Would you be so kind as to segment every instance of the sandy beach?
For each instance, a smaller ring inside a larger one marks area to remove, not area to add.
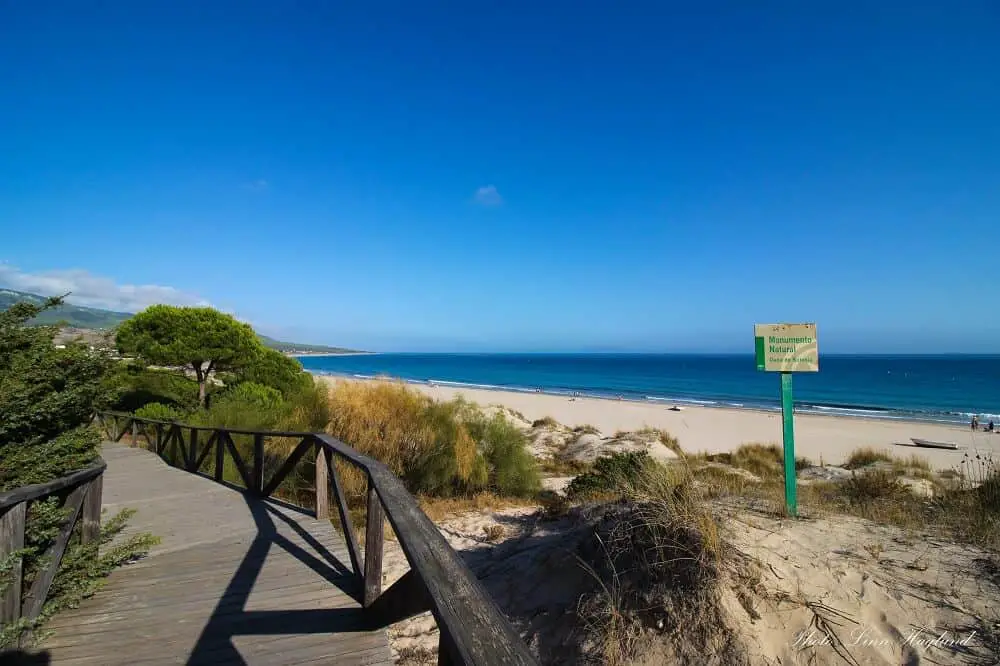
[[[746,442],[781,442],[781,416],[777,413],[749,410],[685,406],[682,412],[669,411],[670,405],[591,398],[572,398],[544,394],[419,384],[409,386],[436,399],[446,400],[460,395],[481,405],[499,404],[521,412],[529,421],[549,416],[568,426],[591,424],[607,435],[620,430],[629,431],[648,426],[665,429],[678,438],[683,449],[689,452],[723,452],[733,450]],[[973,432],[966,427],[910,421],[869,419],[802,414],[795,417],[796,455],[809,457],[814,463],[841,464],[853,449],[866,446],[892,449],[895,455],[917,454],[927,458],[935,469],[945,469],[957,466],[966,452],[988,453],[1000,459],[1000,434]],[[909,443],[912,437],[959,444],[960,450],[940,450],[896,445]],[[374,381],[321,376],[323,381]]]

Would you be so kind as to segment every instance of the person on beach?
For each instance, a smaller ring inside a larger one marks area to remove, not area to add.
[[[975,432],[978,428],[978,417],[977,415],[973,415],[971,421],[971,430]]]

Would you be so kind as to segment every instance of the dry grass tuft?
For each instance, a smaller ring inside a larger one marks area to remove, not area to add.
[[[766,478],[783,476],[784,466],[784,456],[782,447],[774,443],[754,443],[743,444],[734,451],[714,454],[700,453],[697,458],[708,461],[721,463],[745,470],[759,477]],[[813,465],[808,458],[797,458],[795,466],[797,471]]]
[[[746,593],[747,561],[724,543],[717,523],[708,506],[694,490],[694,480],[687,465],[643,465],[642,469],[619,489],[623,503],[613,505],[595,529],[594,541],[581,549],[581,561],[597,583],[595,592],[582,598],[579,611],[588,628],[596,661],[615,666],[652,656],[660,663],[704,663],[705,654],[718,655],[717,663],[744,664],[748,660],[724,609],[723,595],[736,587]]]
[[[888,450],[882,449],[875,449],[871,447],[864,447],[855,450],[851,453],[844,467],[848,469],[856,469],[874,464],[880,462],[884,462],[889,463],[893,462],[893,456]]]
[[[577,434],[600,434],[601,431],[595,426],[588,424],[582,424],[584,425],[579,425],[573,428],[572,431]]]
[[[680,446],[678,439],[665,430],[649,427],[648,426],[636,431],[635,434],[648,437],[650,436],[654,437],[666,447],[675,453],[679,456],[683,457],[684,453]]]
[[[551,416],[547,416],[540,419],[533,421],[531,425],[532,428],[547,427],[552,428],[557,427],[561,424]]]

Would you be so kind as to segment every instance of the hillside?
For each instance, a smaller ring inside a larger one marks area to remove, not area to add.
[[[31,323],[40,325],[45,324],[54,324],[63,322],[72,327],[90,329],[103,329],[112,328],[130,317],[131,313],[117,312],[68,304],[64,304],[58,307],[44,312]],[[41,304],[46,300],[44,296],[6,289],[0,289],[0,310],[5,310],[17,302],[26,301],[36,304]]]
[[[38,325],[63,323],[67,328],[66,335],[61,336],[59,341],[80,337],[94,344],[91,339],[104,338],[101,332],[115,327],[132,316],[132,313],[118,312],[102,309],[79,306],[66,303],[43,313],[31,323]],[[355,350],[329,346],[304,344],[280,341],[263,335],[258,335],[265,346],[287,353],[323,353],[327,354],[350,353]],[[0,311],[5,310],[17,302],[26,301],[37,304],[43,303],[46,299],[40,295],[0,288]]]

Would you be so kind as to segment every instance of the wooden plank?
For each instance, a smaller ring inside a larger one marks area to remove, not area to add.
[[[367,507],[366,524],[365,567],[363,604],[365,608],[369,608],[381,593],[384,531],[384,520],[382,504],[375,489],[374,483],[369,479],[369,486]]]
[[[225,431],[218,431],[215,433],[216,441],[216,451],[214,477],[216,481],[223,481],[224,477],[224,451],[226,435],[225,436]]]
[[[236,445],[229,432],[224,432],[222,436],[237,469],[244,483],[247,490],[253,490],[254,488],[250,473],[245,464],[240,454]]]
[[[439,632],[438,661],[437,659],[438,666],[458,666],[462,663],[456,660],[454,643],[450,638],[447,629],[442,628]]]
[[[25,520],[27,503],[23,502],[4,508],[0,508],[0,559],[4,558],[11,553],[24,549]],[[10,583],[6,589],[0,593],[0,625],[12,623],[20,618],[20,603],[23,577],[22,562],[19,557],[10,571]]]
[[[259,495],[262,494],[264,487],[264,459],[265,455],[264,438],[263,433],[255,433],[253,436],[253,447],[252,476],[251,481],[247,487]]]
[[[196,471],[198,468],[198,446],[199,432],[197,428],[190,428],[190,445],[187,453],[185,457],[186,463],[186,467],[188,471]]]
[[[101,512],[103,485],[103,476],[98,476],[88,483],[82,511],[81,542],[85,544],[97,541],[100,537],[101,527]]]
[[[330,482],[328,472],[328,461],[326,451],[324,447],[317,444],[315,447],[316,451],[315,464],[315,515],[318,520],[329,520],[329,488]]]
[[[335,494],[335,499],[343,534],[344,534],[352,569],[361,581],[363,579],[363,573],[360,563],[358,543],[353,526],[350,520],[343,488],[333,460],[332,450],[327,450],[326,460],[329,476],[332,480]]]
[[[53,666],[82,664],[187,663],[196,655],[202,663],[252,663],[297,664],[300,658],[315,663],[356,663],[350,655],[367,655],[361,663],[388,663],[388,645],[384,631],[370,629],[357,598],[361,596],[357,577],[349,570],[344,538],[329,523],[274,502],[268,502],[167,465],[162,459],[143,450],[105,445],[108,469],[102,480],[105,506],[134,506],[139,509],[128,530],[150,530],[165,540],[148,558],[113,573],[106,587],[76,609],[64,611],[51,622],[56,634],[40,647],[50,650]],[[83,504],[93,501],[87,490]],[[166,426],[162,443],[168,445]]]
[[[63,507],[69,510],[66,518],[54,542],[45,552],[41,558],[47,562],[46,567],[35,579],[22,605],[21,616],[30,619],[36,618],[42,609],[49,589],[58,570],[72,531],[80,514],[80,512],[87,489],[87,485],[81,485],[74,489],[67,498]]]
[[[194,464],[192,471],[199,471],[204,462],[213,450],[213,446],[217,443],[218,431],[212,432],[201,453]],[[196,442],[198,430],[193,428],[192,431]],[[197,447],[192,443],[192,448],[196,451]]]
[[[98,458],[92,465],[49,482],[41,484],[35,484],[0,493],[0,510],[27,501],[31,501],[52,495],[90,480],[102,474],[106,468],[104,459]]]

